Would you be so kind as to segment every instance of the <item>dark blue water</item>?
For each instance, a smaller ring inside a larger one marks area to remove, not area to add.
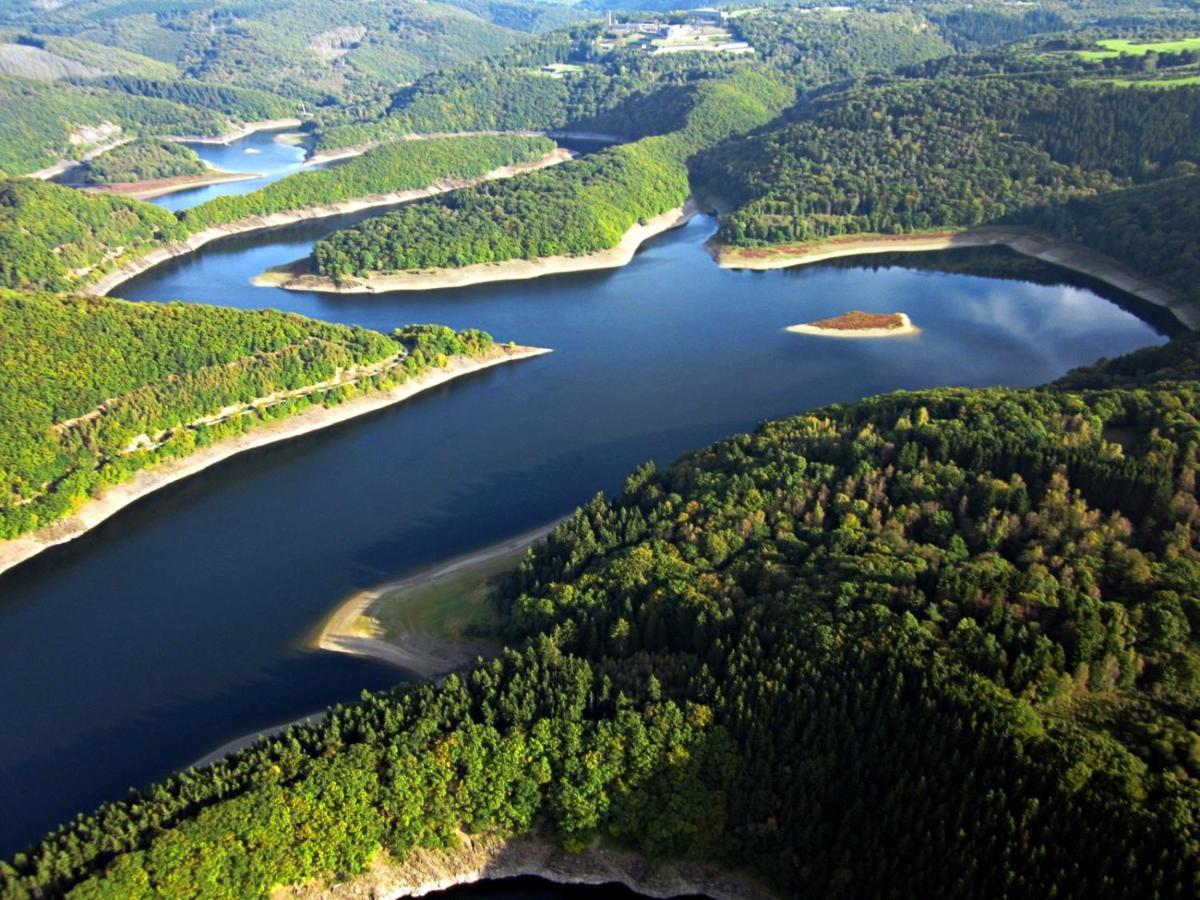
[[[301,646],[328,610],[356,589],[424,567],[548,522],[601,491],[615,491],[630,468],[647,459],[662,462],[763,420],[887,390],[945,385],[1038,384],[1081,364],[1165,340],[1160,333],[1109,299],[1044,266],[1020,266],[1005,252],[973,257],[982,272],[1000,264],[1020,281],[900,267],[818,267],[769,273],[734,273],[714,267],[702,247],[715,222],[703,217],[653,243],[625,270],[440,292],[346,297],[253,288],[248,279],[269,266],[301,256],[329,223],[231,239],[123,285],[116,293],[137,300],[183,299],[251,308],[269,306],[381,329],[428,321],[487,329],[499,338],[555,348],[553,354],[462,378],[403,404],[292,442],[246,454],[147,498],[81,539],[51,551],[0,578],[0,684],[6,685],[5,727],[0,729],[0,855],[7,855],[68,816],[181,767],[231,738],[402,679],[402,672]],[[855,341],[790,335],[784,326],[854,309],[907,312],[923,331],[913,338]]]

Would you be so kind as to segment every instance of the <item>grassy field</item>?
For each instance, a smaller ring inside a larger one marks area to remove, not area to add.
[[[1103,82],[1120,87],[1167,89],[1192,85],[1200,85],[1200,75],[1192,75],[1175,78],[1149,79],[1108,79]]]
[[[1123,54],[1139,56],[1152,51],[1160,53],[1166,52],[1175,53],[1187,50],[1200,51],[1200,37],[1193,37],[1174,41],[1135,43],[1125,39],[1108,39],[1096,41],[1097,45],[1105,49],[1077,51],[1081,57],[1088,60],[1097,60],[1117,57]]]
[[[499,616],[487,599],[499,579],[514,568],[526,551],[525,546],[508,553],[477,562],[441,577],[430,578],[414,585],[400,587],[383,595],[370,606],[365,615],[376,622],[383,632],[375,635],[387,641],[406,634],[423,634],[447,640],[461,640],[494,634],[499,624]]]

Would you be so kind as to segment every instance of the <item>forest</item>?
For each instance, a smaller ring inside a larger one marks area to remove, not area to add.
[[[156,206],[131,199],[92,193],[33,179],[0,179],[0,287],[63,290],[75,287],[128,259],[186,235],[176,216]]]
[[[1151,183],[1108,193],[1025,210],[1011,216],[1007,221],[1068,241],[1080,244],[1121,261],[1137,272],[1150,274],[1187,296],[1200,301],[1200,176],[1190,175]]]
[[[554,149],[555,143],[548,138],[511,135],[483,135],[397,142],[375,148],[362,155],[330,168],[294,174],[248,194],[222,196],[181,212],[179,218],[188,230],[194,232],[215,225],[278,212],[332,204],[351,199],[426,187],[447,179],[466,179],[480,176],[500,167],[536,161]]]
[[[954,73],[931,78],[912,77],[828,92],[797,108],[794,122],[711,150],[693,164],[693,178],[738,207],[722,222],[721,239],[739,245],[818,240],[843,234],[907,232],[975,226],[1053,203],[1194,170],[1200,156],[1200,87],[1143,94],[1107,85],[1078,84],[1056,74],[979,76]],[[972,64],[970,59],[953,63],[959,71]]]
[[[768,122],[790,100],[789,90],[754,71],[742,71],[722,79],[704,80],[688,93],[685,123],[678,131],[613,147],[557,167],[416,202],[331,235],[313,245],[313,270],[330,277],[359,276],[378,271],[456,266],[558,255],[576,255],[613,248],[631,226],[682,205],[690,192],[685,162],[691,153],[726,136]]]
[[[204,174],[208,169],[195,151],[179,143],[162,139],[142,138],[123,144],[95,157],[83,164],[82,179],[84,183],[96,185],[117,184],[183,176]]]
[[[0,538],[9,539],[65,516],[98,491],[128,479],[137,470],[169,458],[184,456],[225,436],[291,414],[313,403],[333,405],[351,396],[395,385],[455,354],[476,355],[491,346],[491,337],[479,331],[457,333],[443,326],[413,326],[388,335],[271,311],[249,312],[188,304],[137,304],[111,299],[0,290],[0,395],[5,396],[5,414],[0,430]],[[258,402],[243,415],[200,422],[219,409],[326,382],[357,367],[382,364],[376,375],[272,404]]]
[[[80,152],[70,138],[79,135],[82,127],[98,129],[110,125],[118,126],[120,134],[169,134],[216,135],[227,129],[227,117],[210,110],[189,108],[168,100],[136,96],[122,92],[65,83],[40,81],[0,74],[0,174],[21,175],[71,157]]]
[[[439,685],[405,685],[335,709],[322,723],[299,726],[201,771],[189,770],[74,821],[0,868],[6,897],[50,892],[80,898],[176,894],[202,883],[213,897],[267,896],[277,885],[361,873],[376,852],[454,846],[459,833],[539,833],[576,849],[598,837],[659,857],[697,858],[739,866],[784,893],[806,896],[1188,897],[1200,888],[1195,811],[1200,800],[1199,655],[1200,514],[1195,484],[1200,434],[1200,340],[1192,335],[1083,370],[1041,389],[943,389],[892,394],[771,422],[692,454],[663,471],[641,466],[612,500],[598,496],[531,551],[498,592],[511,650]]]

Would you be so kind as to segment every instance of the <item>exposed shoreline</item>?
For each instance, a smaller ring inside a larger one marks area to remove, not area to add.
[[[42,180],[51,180],[67,172],[100,155],[134,140],[133,136],[127,136],[95,146],[76,159],[64,158],[52,165],[18,177],[24,177]]]
[[[272,131],[297,128],[303,125],[303,120],[292,117],[288,118],[249,122],[240,127],[216,136],[190,135],[164,135],[163,139],[181,143],[227,145],[257,132],[266,131]]]
[[[338,203],[254,217],[205,229],[190,236],[184,241],[162,246],[127,262],[93,282],[80,288],[79,292],[89,295],[104,296],[121,284],[169,260],[191,253],[207,244],[224,237],[280,227],[305,221],[342,215],[372,208],[402,204],[480,183],[558,164],[572,158],[569,151],[558,148],[536,161],[500,167],[475,178],[442,180],[425,187],[343,201]]]
[[[282,288],[288,290],[354,294],[453,288],[485,283],[532,279],[551,275],[620,268],[628,264],[644,242],[659,234],[687,224],[701,209],[690,198],[685,204],[629,229],[614,248],[576,256],[552,256],[530,260],[518,259],[495,263],[474,264],[452,269],[435,269],[374,275],[361,279],[347,279],[340,282],[302,270],[300,266],[305,260],[296,261],[256,276],[251,282],[257,286]]]
[[[380,146],[401,141],[412,141],[481,136],[508,136],[543,137],[614,143],[621,143],[624,139],[614,135],[592,132],[561,130],[542,131],[518,129],[506,131],[500,130],[486,130],[451,132],[433,132],[401,134],[389,139],[370,141],[348,147],[315,152],[305,160],[304,165],[316,165],[356,157]]]
[[[215,170],[205,174],[190,176],[177,176],[173,177],[104,185],[80,185],[79,189],[93,193],[101,193],[141,200],[145,200],[215,184],[252,180],[263,177],[263,173],[240,173]]]
[[[359,620],[376,601],[391,592],[441,580],[462,570],[527,547],[549,534],[563,519],[553,522],[421,572],[358,592],[343,602],[328,616],[311,642],[313,648],[370,658],[401,668],[423,679],[434,679],[469,666],[479,655],[493,655],[500,648],[491,642],[479,640],[451,641],[420,634],[405,634],[402,639],[390,640],[363,635],[357,624]]]
[[[1092,277],[1152,304],[1168,309],[1189,329],[1200,329],[1200,306],[1171,287],[1135,272],[1117,260],[1076,244],[1062,241],[1028,229],[985,226],[968,230],[892,236],[885,235],[851,236],[803,245],[779,245],[763,248],[740,248],[711,243],[710,252],[721,268],[765,270],[804,265],[831,259],[894,252],[925,252],[970,247],[1005,246],[1018,253]]]
[[[532,876],[557,884],[591,885],[620,884],[639,894],[657,899],[699,894],[718,900],[772,900],[776,896],[756,881],[706,862],[688,861],[650,862],[636,852],[604,846],[598,841],[578,853],[568,852],[551,841],[529,835],[512,838],[459,832],[459,847],[444,850],[414,849],[397,861],[379,852],[366,873],[339,883],[312,882],[275,889],[272,900],[370,897],[380,900],[421,896],[468,883]]]
[[[130,480],[111,487],[98,498],[87,502],[75,513],[27,535],[0,542],[0,574],[50,548],[77,538],[131,504],[160,488],[206,469],[242,452],[304,435],[398,403],[428,389],[493,366],[550,353],[550,349],[496,345],[491,353],[481,358],[453,357],[445,367],[429,371],[394,388],[355,398],[332,408],[314,406],[296,414],[225,439],[183,458],[168,460],[158,465],[138,471]]]
[[[914,325],[908,315],[904,313],[897,313],[901,321],[900,325],[890,328],[871,328],[849,329],[824,328],[811,324],[801,324],[789,326],[784,330],[789,332],[824,337],[845,339],[882,338],[914,335],[919,333],[921,329]]]

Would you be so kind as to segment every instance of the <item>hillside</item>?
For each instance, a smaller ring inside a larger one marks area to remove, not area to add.
[[[84,193],[74,189],[31,179],[0,179],[0,287],[64,290],[74,287],[165,241],[178,240],[185,232],[175,215],[150,204],[104,195]]]
[[[314,245],[310,263],[314,271],[328,277],[364,276],[372,273],[588,253],[613,248],[633,225],[682,205],[689,195],[686,160],[691,153],[724,137],[768,122],[789,100],[791,91],[751,70],[705,82],[678,98],[685,110],[683,126],[677,131],[606,149],[561,166],[411,204],[332,235]]]
[[[790,894],[830,897],[880,895],[1184,897],[1200,887],[1194,818],[1200,772],[1194,711],[1200,681],[1194,596],[1200,575],[1195,469],[1200,437],[1195,336],[1071,377],[1071,390],[942,390],[894,394],[774,422],[686,457],[663,473],[641,467],[611,502],[598,497],[533,550],[498,595],[514,649],[460,678],[378,694],[200,772],[188,772],[66,827],[3,871],[8,893],[79,885],[72,897],[114,896],[205,883],[213,896],[264,896],[272,885],[361,871],[381,846],[397,857],[414,847],[453,844],[456,831],[501,835],[540,831],[577,848],[599,835],[648,855],[733,863]],[[1115,369],[1134,373],[1138,389],[1095,389]]]
[[[201,174],[209,170],[194,151],[179,143],[159,139],[143,138],[124,144],[97,156],[83,164],[82,179],[83,183],[100,185],[126,183],[154,179]]]
[[[0,435],[0,473],[7,488],[0,500],[0,538],[12,538],[60,518],[103,489],[129,479],[135,471],[163,460],[183,456],[262,421],[281,418],[314,403],[334,404],[360,391],[375,390],[402,382],[448,354],[484,350],[492,341],[487,335],[432,327],[403,329],[389,335],[272,312],[248,312],[186,304],[133,304],[116,300],[0,290],[0,391],[7,400]],[[333,383],[357,369],[366,377],[355,383]],[[221,413],[242,404],[251,404],[240,416]],[[323,390],[306,394],[304,388],[323,385]]]
[[[0,74],[0,171],[9,175],[25,174],[53,164],[64,158],[78,158],[86,152],[137,133],[217,135],[228,127],[228,118],[209,109],[191,108],[171,101],[130,95],[124,92],[54,81],[42,81]]]
[[[823,95],[796,109],[793,122],[705,154],[693,167],[694,177],[737,207],[722,223],[721,239],[741,247],[792,241],[802,242],[858,233],[902,234],[916,231],[974,226],[1052,203],[1182,172],[1200,160],[1200,89],[1184,88],[1146,96],[1110,86],[1075,86],[1065,78],[998,74],[986,78],[953,74],[932,78],[907,78]]]
[[[168,64],[179,77],[260,89],[317,105],[333,100],[368,100],[434,68],[495,52],[521,39],[522,35],[556,26],[576,16],[562,9],[514,0],[499,2],[420,3],[407,0],[385,4],[364,4],[348,0],[287,0],[280,2],[216,0],[212,3],[160,5],[107,0],[89,0],[60,4],[37,4],[33,11],[16,2],[0,14],[0,27],[27,28],[34,22],[38,31],[112,47]]]

